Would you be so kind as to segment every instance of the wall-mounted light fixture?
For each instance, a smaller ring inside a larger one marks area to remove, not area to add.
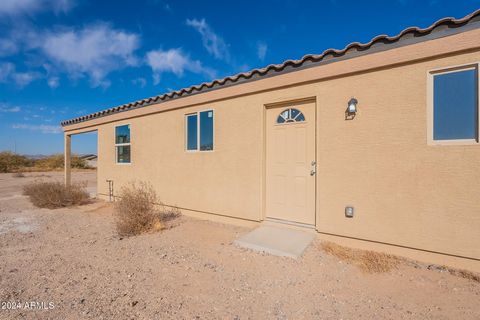
[[[345,111],[345,120],[353,120],[357,112],[357,108],[358,100],[352,97],[348,102],[347,107],[347,108]]]
[[[354,98],[351,98],[348,103],[348,109],[349,113],[356,113],[357,111],[357,106],[358,100]]]

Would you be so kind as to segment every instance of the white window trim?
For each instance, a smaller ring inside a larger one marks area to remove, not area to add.
[[[125,123],[127,124],[116,125],[114,128],[114,135],[115,147],[114,145],[115,151],[115,163],[118,165],[131,165],[132,163],[132,157],[131,138],[131,124],[129,123]],[[130,142],[128,143],[116,143],[116,129],[117,127],[126,126],[124,125],[128,125],[130,129]],[[116,148],[120,146],[130,146],[130,162],[118,162],[118,148]]]
[[[200,152],[203,153],[214,152],[216,148],[215,147],[215,109],[204,109],[206,110],[202,110],[195,112],[185,114],[185,144],[184,148],[187,153],[196,153]],[[213,113],[213,127],[212,131],[213,149],[211,150],[200,150],[200,113],[204,112],[208,112],[210,111],[214,112]],[[188,117],[194,115],[198,116],[197,117],[197,148],[192,150],[188,150]]]
[[[480,145],[480,72],[480,62],[475,62],[466,64],[438,68],[427,71],[427,144],[432,146],[441,145]],[[463,71],[466,70],[476,70],[477,76],[477,139],[464,139],[442,140],[434,140],[433,136],[434,128],[434,92],[433,88],[435,75],[452,73],[453,72]]]

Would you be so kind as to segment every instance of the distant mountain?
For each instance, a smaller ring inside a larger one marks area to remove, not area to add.
[[[23,156],[27,157],[28,159],[37,160],[47,158],[53,155],[35,154],[31,155],[27,154],[23,154]],[[75,154],[82,158],[91,158],[95,157],[96,159],[96,155],[94,154]]]

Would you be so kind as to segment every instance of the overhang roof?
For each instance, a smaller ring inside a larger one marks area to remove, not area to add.
[[[391,49],[398,47],[443,37],[474,29],[480,27],[480,8],[472,13],[460,19],[450,18],[444,18],[437,21],[427,28],[410,27],[405,29],[395,36],[380,35],[375,37],[367,43],[351,42],[343,50],[329,49],[320,54],[309,54],[298,60],[288,60],[280,64],[271,64],[266,67],[257,69],[201,84],[140,100],[111,108],[87,115],[60,122],[62,126],[66,126],[113,114],[167,101],[226,87],[273,76],[352,58],[363,55]]]

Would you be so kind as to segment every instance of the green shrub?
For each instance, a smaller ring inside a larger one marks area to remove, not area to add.
[[[25,186],[23,190],[25,195],[29,196],[31,202],[36,206],[42,208],[47,208],[52,209],[71,206],[84,204],[89,202],[89,194],[85,189],[85,184],[77,183],[73,183],[69,186],[65,186],[65,184],[60,182],[52,182],[36,181]]]

